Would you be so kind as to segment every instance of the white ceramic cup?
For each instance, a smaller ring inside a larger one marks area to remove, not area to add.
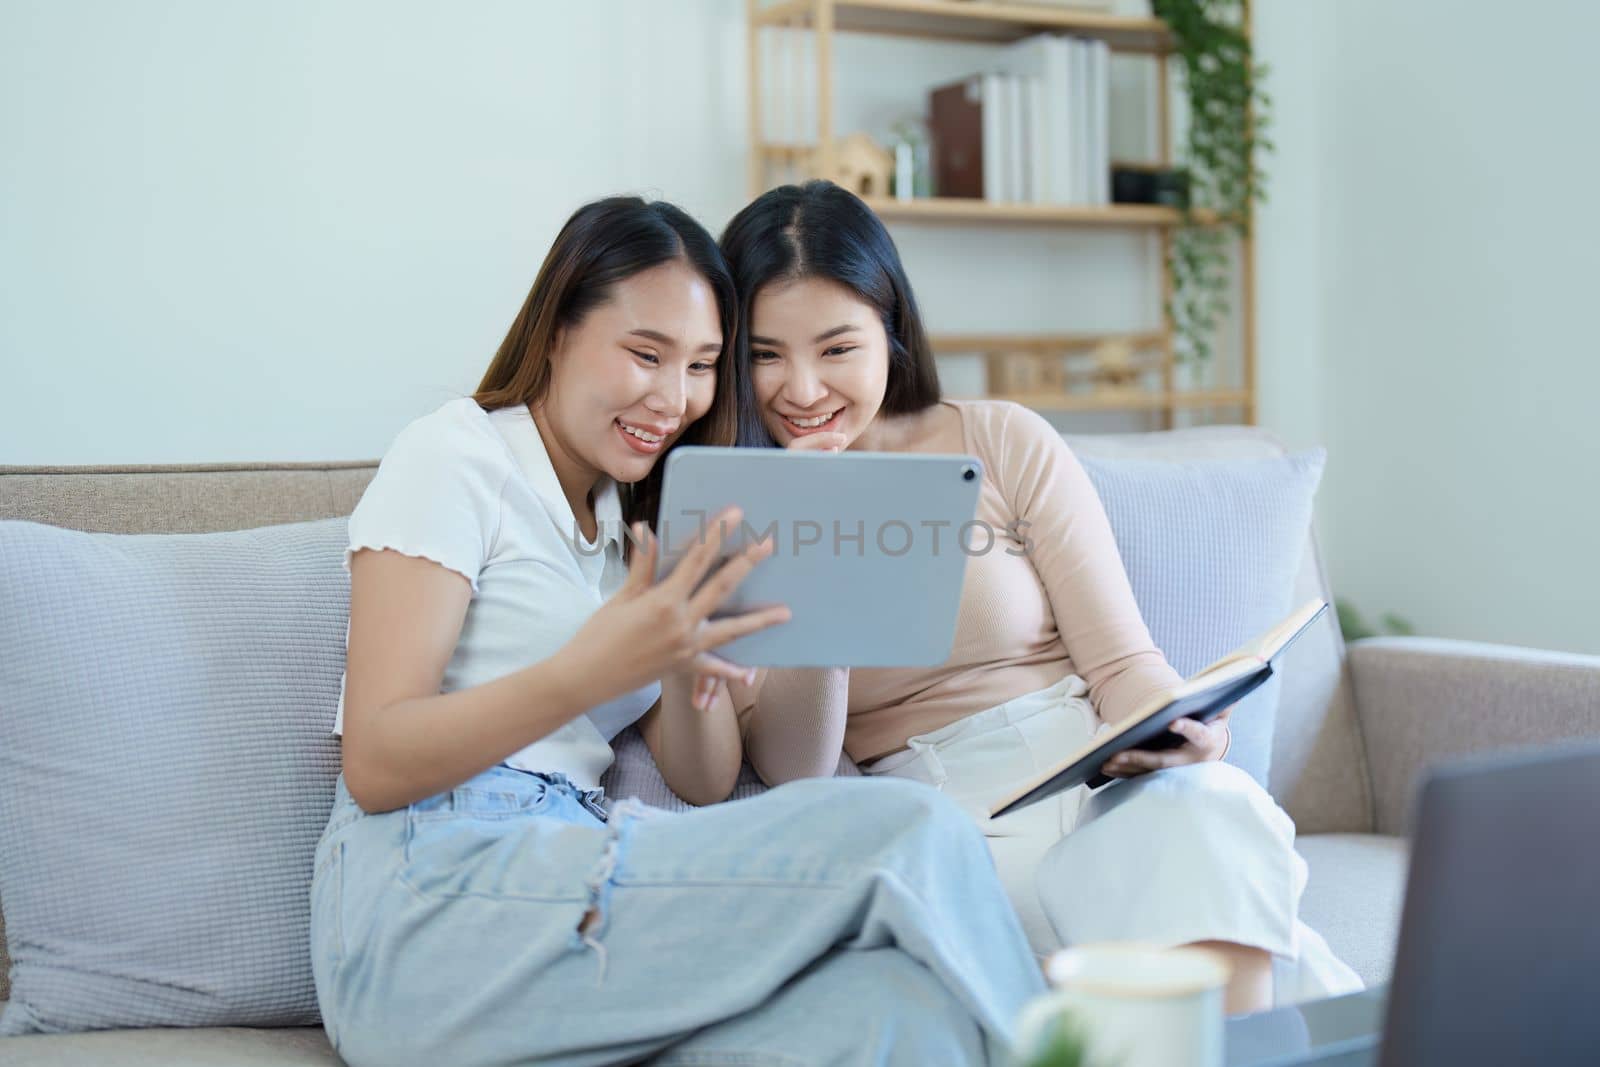
[[[1222,1067],[1224,1047],[1224,991],[1230,975],[1228,963],[1217,954],[1193,947],[1168,948],[1132,943],[1106,943],[1077,946],[1057,952],[1045,964],[1052,990],[1028,1004],[1019,1022],[1019,1049],[1022,1063],[1029,1063],[1062,1020],[1079,1034],[1087,1051],[1084,1067]]]

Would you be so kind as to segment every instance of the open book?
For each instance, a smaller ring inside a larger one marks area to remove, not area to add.
[[[1272,678],[1278,658],[1329,606],[1319,597],[1303,605],[1265,633],[1209,665],[1174,690],[1155,696],[1113,728],[1100,733],[1081,749],[1066,756],[990,806],[990,817],[997,817],[1086,782],[1092,789],[1111,781],[1099,771],[1110,757],[1130,748],[1157,749],[1180,746],[1184,738],[1168,729],[1181,715],[1207,722]]]

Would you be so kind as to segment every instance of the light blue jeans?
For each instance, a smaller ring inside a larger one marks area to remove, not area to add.
[[[1018,1010],[1044,983],[979,832],[955,804],[920,783],[866,779],[809,780],[786,785],[748,800],[672,815],[623,800],[608,813],[599,791],[581,791],[559,774],[536,775],[499,765],[447,792],[390,813],[364,814],[338,779],[336,801],[314,862],[311,932],[313,969],[325,1028],[346,1063],[363,1065],[615,1064],[649,1062],[664,1065],[1003,1064]]]

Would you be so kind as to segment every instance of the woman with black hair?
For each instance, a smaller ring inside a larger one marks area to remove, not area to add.
[[[842,747],[869,775],[929,782],[961,803],[981,826],[1031,943],[1041,957],[1065,943],[1128,939],[1209,946],[1232,964],[1229,1009],[1247,1011],[1283,1001],[1357,988],[1359,981],[1296,916],[1306,875],[1290,819],[1246,773],[1220,762],[1230,744],[1226,712],[1210,724],[1178,719],[1181,748],[1115,756],[1105,773],[1141,779],[1093,796],[1082,786],[999,819],[987,819],[988,805],[1182,679],[1155,646],[1137,607],[1101,501],[1062,437],[1038,414],[1010,402],[945,402],[913,292],[885,226],[859,198],[829,182],[770,190],[737,214],[720,239],[740,293],[737,360],[741,444],[815,449],[975,454],[985,466],[977,516],[995,542],[969,558],[952,655],[938,668],[770,670],[752,692],[735,683],[748,757],[769,784],[832,773]]]

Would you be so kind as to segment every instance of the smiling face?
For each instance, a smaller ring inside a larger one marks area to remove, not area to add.
[[[887,335],[875,309],[843,285],[827,280],[808,278],[795,281],[773,283],[761,289],[752,303],[750,333],[751,380],[762,420],[778,445],[786,447],[798,437],[828,431],[842,433],[846,449],[872,423],[882,405],[887,386],[890,361]]]
[[[565,486],[569,478],[590,484],[602,474],[622,483],[638,482],[648,476],[658,457],[710,410],[715,399],[718,361],[723,341],[717,301],[712,287],[681,257],[633,275],[613,285],[608,299],[561,333],[552,361],[550,391],[536,413],[555,439],[552,458]]]

